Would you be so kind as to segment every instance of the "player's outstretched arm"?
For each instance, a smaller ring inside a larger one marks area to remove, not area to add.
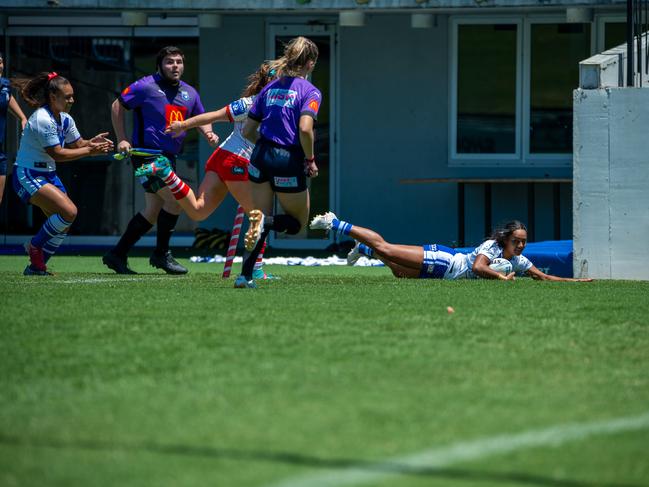
[[[558,281],[565,282],[591,282],[594,280],[590,278],[568,278],[556,276],[544,273],[533,265],[527,272],[529,276],[536,280]]]
[[[110,132],[104,132],[96,135],[89,140],[83,139],[82,137],[77,140],[73,143],[68,145],[68,147],[73,148],[79,148],[86,147],[92,145],[97,146],[102,145],[108,145],[110,150],[114,150],[114,142],[107,138]]]
[[[165,128],[165,133],[169,134],[170,133],[175,137],[179,136],[184,132],[193,128],[204,126],[216,122],[229,122],[230,120],[227,113],[227,108],[225,107],[216,111],[206,112],[187,119],[188,120],[172,122],[169,126]]]
[[[75,141],[72,148],[64,148],[59,145],[52,147],[46,148],[47,153],[57,162],[66,162],[71,161],[85,157],[107,154],[113,150],[113,145],[111,141],[106,142],[94,143],[90,141],[85,141],[86,145],[74,147],[79,141]]]

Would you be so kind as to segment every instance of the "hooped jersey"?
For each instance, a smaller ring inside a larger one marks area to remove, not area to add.
[[[56,164],[53,158],[47,153],[46,149],[59,145],[64,148],[66,144],[72,144],[81,138],[80,134],[72,117],[64,112],[60,112],[60,124],[46,105],[36,110],[29,118],[22,136],[15,164],[19,166],[44,171],[56,171]]]
[[[234,127],[231,133],[220,146],[220,148],[243,158],[249,161],[254,147],[254,145],[244,137],[242,131],[248,116],[248,113],[255,100],[255,96],[238,99],[232,102],[226,106],[226,111],[230,121],[234,123]]]
[[[487,240],[477,247],[469,254],[458,253],[454,255],[444,277],[446,279],[458,279],[465,278],[474,279],[479,277],[472,272],[473,265],[478,255],[483,255],[487,257],[491,263],[495,258],[503,258],[503,248],[494,240]],[[523,274],[529,270],[533,265],[531,261],[521,254],[520,256],[512,256],[509,260],[512,265],[512,271],[518,275]]]

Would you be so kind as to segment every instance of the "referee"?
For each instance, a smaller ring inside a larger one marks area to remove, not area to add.
[[[157,72],[136,81],[126,88],[112,105],[111,116],[118,143],[117,148],[119,152],[127,152],[133,147],[161,150],[175,168],[176,156],[182,152],[185,134],[177,137],[164,133],[170,123],[204,113],[204,109],[197,91],[191,86],[181,80],[184,70],[184,54],[178,47],[168,46],[160,50],[156,58]],[[169,274],[185,274],[188,270],[174,259],[169,249],[169,243],[181,210],[174,197],[161,179],[155,176],[138,178],[145,191],[145,208],[133,217],[116,246],[103,256],[102,263],[119,274],[136,274],[128,265],[127,257],[129,251],[141,237],[157,224],[156,247],[149,260],[152,266],[163,270]],[[197,128],[213,148],[218,144],[218,137],[212,130],[210,123]],[[125,128],[125,111],[133,111],[133,133],[131,139],[127,138]],[[134,169],[148,162],[145,158],[132,155],[131,159]]]

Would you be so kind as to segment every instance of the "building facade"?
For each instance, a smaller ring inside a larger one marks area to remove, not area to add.
[[[514,218],[527,222],[534,241],[572,238],[572,92],[579,84],[579,61],[625,41],[625,1],[386,1],[169,1],[37,1],[1,2],[3,45],[10,76],[55,69],[71,77],[78,95],[73,115],[86,136],[110,128],[109,105],[122,87],[153,69],[153,56],[161,45],[177,44],[187,52],[187,81],[199,87],[206,110],[217,109],[239,96],[248,75],[264,60],[280,55],[283,42],[298,34],[310,37],[319,45],[321,55],[312,79],[325,97],[317,124],[317,158],[322,174],[312,182],[313,213],[331,209],[347,220],[379,230],[388,240],[411,243],[437,242],[452,245],[469,245],[479,242],[494,224]],[[61,169],[80,208],[75,234],[113,238],[121,232],[142,199],[127,165],[109,161],[85,160]],[[10,196],[0,210],[6,235],[27,234],[37,218]],[[195,137],[189,139],[179,172],[195,187],[211,150]],[[323,248],[332,242],[306,233],[296,239],[271,241],[277,247]],[[236,208],[229,200],[201,227],[229,229]],[[10,127],[8,150],[16,150],[16,127]],[[231,127],[217,124],[215,129],[223,139]],[[181,229],[189,232],[193,225],[186,220]]]

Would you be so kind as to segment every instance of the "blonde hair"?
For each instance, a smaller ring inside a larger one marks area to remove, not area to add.
[[[283,76],[296,77],[301,75],[304,68],[309,61],[317,61],[319,52],[315,43],[306,37],[299,36],[290,40],[285,46],[283,56],[271,62],[271,70],[275,71],[276,76],[280,77]]]

